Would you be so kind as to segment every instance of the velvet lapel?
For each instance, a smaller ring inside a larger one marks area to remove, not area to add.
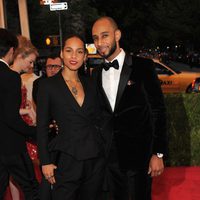
[[[66,104],[69,103],[77,113],[82,115],[82,116],[87,118],[87,116],[84,112],[84,109],[82,108],[86,102],[87,100],[87,85],[85,81],[79,77],[83,87],[85,93],[85,97],[82,107],[80,107],[71,93],[67,85],[66,84],[64,79],[61,73],[59,73],[57,77],[58,79],[58,88],[60,88],[60,90],[63,94],[63,98],[66,99]]]
[[[103,98],[103,102],[105,102],[106,106],[110,113],[111,112],[112,113],[113,112],[109,101],[103,87],[102,80],[102,68],[100,68],[98,72],[98,81],[97,79],[98,82],[99,90],[101,94],[101,95]]]
[[[118,89],[117,95],[116,99],[115,108],[114,110],[116,111],[118,106],[123,93],[129,79],[131,73],[133,69],[132,64],[133,64],[132,61],[132,56],[128,55],[126,55],[125,58],[123,66],[120,77]]]

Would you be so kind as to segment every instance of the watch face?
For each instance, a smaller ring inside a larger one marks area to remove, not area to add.
[[[163,156],[163,154],[161,153],[157,153],[157,157],[160,158],[164,157]]]

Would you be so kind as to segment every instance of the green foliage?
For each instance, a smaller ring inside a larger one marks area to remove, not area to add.
[[[200,111],[200,94],[169,94],[165,95],[165,99],[167,107],[168,130],[169,142],[169,153],[167,161],[167,165],[172,166],[195,166],[200,165]]]

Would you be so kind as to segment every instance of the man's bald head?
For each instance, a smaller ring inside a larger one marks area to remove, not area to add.
[[[114,30],[117,30],[118,29],[118,25],[117,24],[113,18],[106,16],[104,16],[99,18],[94,22],[93,27],[97,24],[99,23],[97,22],[103,22],[104,21],[110,24]]]

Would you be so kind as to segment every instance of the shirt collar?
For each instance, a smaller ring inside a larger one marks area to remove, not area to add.
[[[0,59],[0,61],[4,63],[9,67],[9,64],[5,61],[2,59]]]

